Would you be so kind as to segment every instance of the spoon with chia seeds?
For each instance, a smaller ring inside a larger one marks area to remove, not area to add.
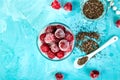
[[[77,58],[74,62],[74,67],[78,69],[82,68],[92,57],[105,48],[118,40],[118,37],[116,36],[114,36],[110,39],[103,45],[99,48],[93,52],[85,56]]]

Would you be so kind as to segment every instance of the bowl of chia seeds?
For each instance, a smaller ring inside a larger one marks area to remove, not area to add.
[[[104,0],[82,0],[85,2],[82,2],[82,10],[81,8],[83,16],[87,19],[90,20],[97,20],[101,18],[105,15],[106,11],[106,4]]]

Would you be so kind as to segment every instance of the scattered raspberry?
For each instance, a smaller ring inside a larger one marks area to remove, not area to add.
[[[57,29],[55,33],[55,36],[58,38],[64,38],[65,36],[65,34],[63,30],[61,29]]]
[[[116,25],[119,29],[120,27],[120,21],[119,19],[116,23]]]
[[[59,28],[63,30],[64,31],[65,31],[65,27],[61,25],[56,25],[56,28],[59,29]]]
[[[43,43],[40,47],[43,52],[45,52],[49,51],[49,46],[47,44]]]
[[[69,2],[68,2],[64,5],[64,9],[67,11],[72,11],[72,4]]]
[[[47,56],[51,59],[55,58],[55,55],[51,50],[47,52]]]
[[[65,51],[67,51],[68,50],[70,46],[69,47],[69,42],[66,40],[64,39],[59,42],[59,46],[60,50]]]
[[[58,48],[57,44],[53,43],[53,45],[52,43],[50,47],[52,52],[55,53],[59,51],[59,46]]]
[[[52,8],[56,9],[60,9],[61,7],[60,2],[59,4],[58,0],[54,0],[51,5],[52,7]]]
[[[63,76],[64,77],[62,73],[59,72],[55,74],[56,80],[63,80]]]
[[[44,39],[46,35],[46,33],[44,33],[40,35],[40,39],[43,43],[44,41]]]
[[[91,79],[92,78],[97,78],[99,76],[99,72],[96,70],[94,70],[90,72]]]
[[[73,35],[69,32],[67,30],[66,34],[65,39],[71,42],[71,41],[75,40],[74,39]]]
[[[55,41],[55,37],[54,34],[50,33],[47,33],[44,39],[45,42],[47,43],[51,43]]]
[[[60,51],[56,53],[56,55],[59,59],[63,58],[65,54],[64,53],[63,51]]]
[[[47,33],[54,33],[56,29],[56,26],[53,26],[51,25],[47,27],[45,31]]]

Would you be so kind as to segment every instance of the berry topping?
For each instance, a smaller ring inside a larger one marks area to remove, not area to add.
[[[71,42],[71,41],[75,40],[74,39],[73,35],[69,32],[67,30],[66,34],[65,39]]]
[[[51,59],[55,58],[55,55],[51,50],[47,52],[47,56]]]
[[[64,38],[65,36],[65,34],[63,30],[59,28],[59,29],[56,30],[55,35],[57,38]]]
[[[61,39],[55,38],[55,43],[58,44]]]
[[[49,50],[49,46],[47,44],[43,43],[40,47],[43,52],[48,52]]]
[[[63,76],[64,77],[62,73],[59,72],[55,74],[56,80],[63,80]]]
[[[56,53],[56,55],[59,59],[63,58],[65,54],[64,53],[63,51],[60,51]]]
[[[56,29],[56,26],[53,26],[51,25],[47,27],[45,31],[47,33],[54,33]]]
[[[119,29],[120,27],[120,21],[119,19],[116,23],[116,25]]]
[[[44,39],[46,35],[46,33],[44,33],[40,35],[40,39],[43,43],[44,41]]]
[[[56,28],[59,29],[59,28],[63,30],[64,31],[65,31],[65,27],[61,25],[56,25]]]
[[[53,43],[53,45],[52,43],[50,47],[52,52],[55,53],[59,51],[59,46],[58,48],[57,44]]]
[[[60,9],[61,7],[60,2],[59,4],[58,0],[54,0],[51,5],[52,7],[52,8],[56,9]]]
[[[44,39],[45,42],[47,43],[51,43],[55,41],[55,37],[54,34],[50,33],[47,33]]]
[[[94,70],[90,72],[91,79],[92,78],[97,78],[99,76],[99,72],[96,70]]]
[[[65,51],[67,51],[68,50],[70,46],[69,47],[69,42],[66,40],[64,39],[59,42],[59,46],[60,50]]]
[[[64,5],[64,9],[67,11],[72,11],[72,4],[69,2],[68,2]]]
[[[69,49],[66,51],[67,53],[72,51],[72,45],[70,45]]]

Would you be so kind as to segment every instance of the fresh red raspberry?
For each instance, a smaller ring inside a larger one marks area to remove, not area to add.
[[[99,75],[99,71],[95,70],[91,71],[90,74],[91,78],[97,78]]]
[[[48,52],[49,50],[49,46],[45,43],[43,43],[40,47],[40,48],[42,51],[43,52]]]
[[[63,58],[65,54],[64,53],[63,51],[60,51],[56,53],[57,58],[59,58],[59,59]]]
[[[61,7],[60,2],[59,4],[58,0],[54,0],[51,5],[52,7],[52,8],[56,9],[60,9]]]
[[[44,33],[40,35],[40,39],[43,43],[44,41],[44,39],[46,35],[46,33]]]
[[[119,29],[120,27],[120,21],[119,19],[116,23],[116,25]]]
[[[47,33],[44,39],[45,42],[47,43],[51,43],[55,41],[55,37],[54,34],[50,33]]]
[[[56,37],[60,39],[60,38],[64,38],[65,36],[65,34],[63,30],[59,28],[59,29],[56,30],[55,35]]]
[[[55,55],[50,49],[47,53],[48,58],[52,59],[55,58]]]
[[[72,11],[72,4],[69,2],[68,2],[64,5],[64,9],[67,11]]]
[[[55,74],[56,80],[63,80],[64,77],[62,73],[59,72]]]
[[[56,45],[58,44],[52,43],[50,47],[52,52],[55,53],[59,51],[59,47]]]
[[[59,42],[59,46],[60,50],[65,51],[67,51],[68,50],[70,46],[69,47],[69,42],[66,40],[64,39]]]
[[[65,39],[69,41],[70,42],[74,40],[74,38],[72,34],[68,31],[67,31],[65,35]]]

